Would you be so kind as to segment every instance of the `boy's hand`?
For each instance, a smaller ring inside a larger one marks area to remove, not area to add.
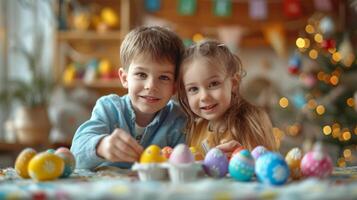
[[[227,157],[231,157],[232,154],[234,150],[240,146],[241,146],[240,143],[235,140],[231,140],[228,142],[224,143],[217,146],[215,147],[219,149],[224,153],[225,153]]]
[[[112,134],[104,137],[99,143],[97,147],[97,155],[98,155],[112,162],[134,162],[139,160],[140,156],[143,151],[143,147],[139,144],[137,142],[134,138],[123,130],[121,129],[115,129]]]

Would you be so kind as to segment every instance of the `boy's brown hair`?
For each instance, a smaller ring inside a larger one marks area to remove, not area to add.
[[[133,59],[139,56],[149,56],[152,60],[160,63],[166,61],[175,65],[175,79],[176,79],[181,61],[182,56],[184,52],[184,45],[182,41],[177,34],[164,27],[156,26],[141,26],[134,29],[127,34],[124,39],[121,45],[120,50],[120,58],[122,67],[127,71],[129,66]]]

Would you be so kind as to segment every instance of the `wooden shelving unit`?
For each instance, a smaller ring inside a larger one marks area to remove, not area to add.
[[[64,71],[69,64],[74,62],[85,63],[92,59],[105,59],[110,61],[112,67],[116,70],[122,66],[120,66],[119,53],[120,45],[123,38],[129,31],[132,27],[133,15],[133,4],[135,3],[130,0],[95,0],[91,1],[79,0],[80,7],[89,7],[104,8],[104,7],[113,9],[117,15],[119,20],[119,26],[103,31],[97,30],[93,27],[83,30],[74,27],[73,25],[75,9],[68,5],[66,20],[67,20],[68,28],[56,31],[55,52],[54,75],[57,83],[67,88],[84,87],[97,91],[101,95],[109,93],[125,94],[126,90],[121,86],[120,82],[117,78],[105,79],[100,78],[93,80],[88,83],[81,78],[77,78],[69,83],[63,82]]]

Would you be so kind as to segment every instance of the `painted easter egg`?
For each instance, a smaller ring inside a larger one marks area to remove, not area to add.
[[[301,172],[300,165],[303,155],[301,149],[299,148],[292,148],[287,154],[285,158],[285,160],[290,170],[290,175],[293,179],[297,179],[301,178],[302,174]]]
[[[165,146],[161,151],[163,156],[167,159],[169,159],[171,154],[173,150],[170,146]]]
[[[28,165],[30,161],[37,153],[33,148],[24,148],[26,149],[22,150],[16,159],[15,164],[15,169],[18,175],[23,178],[28,178],[30,177],[28,171]]]
[[[204,159],[204,157],[196,148],[192,146],[192,147],[189,148],[192,154],[193,154],[196,161],[200,161]]]
[[[203,167],[205,171],[209,176],[217,178],[223,177],[227,174],[228,170],[228,160],[226,156],[222,151],[217,148],[212,148],[206,155],[204,160],[203,163]]]
[[[55,152],[55,154],[59,156],[64,160],[64,164],[65,164],[63,172],[61,175],[62,179],[63,178],[70,176],[74,170],[76,165],[75,158],[74,156],[69,149],[64,147],[59,147]]]
[[[145,149],[140,158],[140,163],[158,163],[165,162],[166,160],[166,158],[162,155],[161,148],[159,146],[155,145],[151,145]]]
[[[259,181],[265,183],[267,183],[273,185],[282,185],[288,180],[290,172],[289,173],[289,168],[283,157],[279,154],[274,152],[268,152],[259,157],[256,161],[255,166],[255,172]]]
[[[29,163],[28,167],[28,171],[31,178],[32,178],[39,181],[52,180],[58,178],[62,173],[64,169],[64,162],[62,158],[55,154],[46,152],[42,152],[33,157]]]
[[[321,151],[312,151],[307,153],[303,156],[303,157],[301,161],[301,166],[300,164],[302,174],[303,176],[310,177],[324,178],[329,176],[332,172],[333,168],[333,164],[331,159],[329,155]]]
[[[251,153],[252,157],[256,160],[262,155],[268,152],[268,150],[263,146],[259,146],[261,145],[257,146],[253,149]]]
[[[228,156],[228,160],[230,161],[232,157],[238,153],[242,150],[245,149],[243,146],[240,146],[234,150],[230,156]]]
[[[170,163],[175,164],[193,163],[195,160],[193,155],[187,145],[183,144],[179,144],[174,148],[169,160]]]
[[[238,181],[250,181],[252,178],[254,174],[254,159],[251,155],[251,154],[248,150],[244,149],[234,155],[230,161],[229,164],[228,170],[232,178]]]

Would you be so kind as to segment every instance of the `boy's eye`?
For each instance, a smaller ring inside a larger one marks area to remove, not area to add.
[[[136,76],[140,78],[145,78],[148,76],[144,73],[140,72],[136,73],[135,72],[135,76]]]
[[[209,88],[213,88],[219,86],[220,84],[220,82],[218,81],[213,81],[209,84]]]
[[[187,88],[187,93],[190,94],[194,94],[198,92],[198,88],[196,87],[191,87]]]

